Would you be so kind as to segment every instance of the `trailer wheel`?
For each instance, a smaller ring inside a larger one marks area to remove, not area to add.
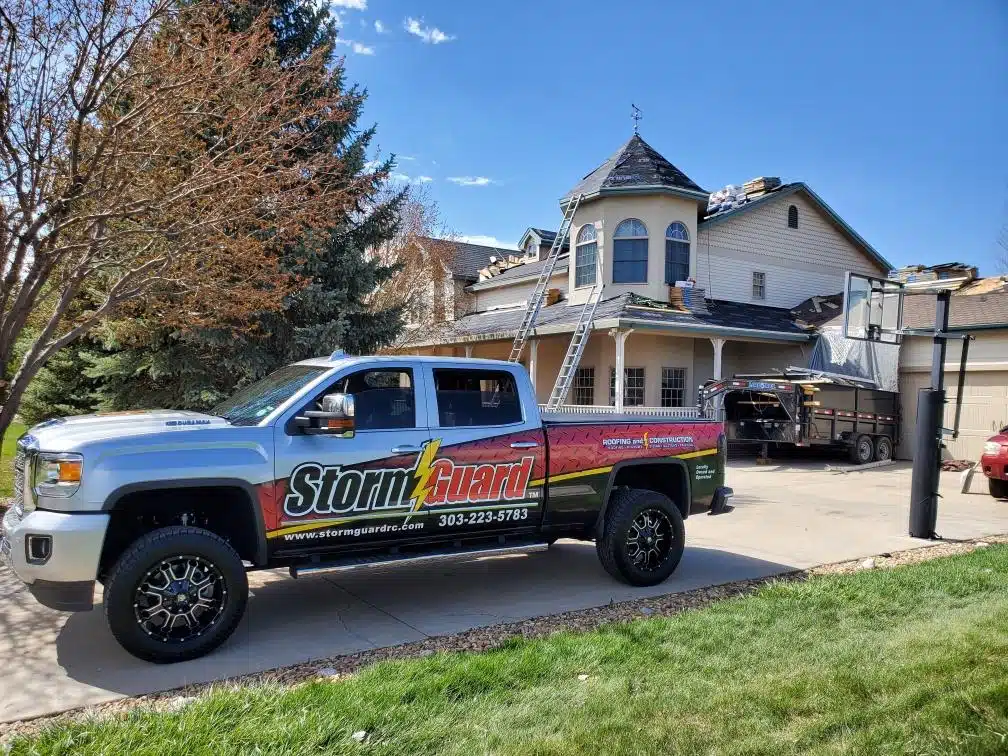
[[[113,566],[106,583],[104,601],[106,619],[114,637],[129,653],[143,660],[159,663],[170,663],[199,657],[216,648],[232,634],[244,612],[248,594],[247,576],[240,557],[225,540],[205,529],[182,526],[170,526],[150,532],[132,544]]]
[[[873,459],[875,451],[874,444],[871,437],[867,435],[861,435],[856,438],[854,444],[850,447],[851,462],[858,465],[870,463]]]
[[[893,449],[892,442],[887,436],[879,436],[875,442],[875,461],[888,461],[892,459],[893,455]]]
[[[676,570],[684,552],[685,530],[682,515],[674,503],[664,494],[644,489],[622,488],[614,492],[606,514],[603,532],[596,542],[598,556],[605,570],[617,579],[635,586],[651,586],[663,582]]]

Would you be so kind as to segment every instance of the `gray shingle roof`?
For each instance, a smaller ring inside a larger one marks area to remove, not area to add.
[[[797,325],[787,309],[718,300],[706,300],[707,313],[684,312],[640,307],[632,304],[632,295],[623,294],[599,302],[594,321],[613,319],[631,319],[638,323],[647,323],[657,326],[715,329],[728,329],[734,331],[769,331],[792,337],[803,337],[808,333]],[[407,348],[427,345],[513,338],[525,312],[523,308],[469,314],[457,320],[406,332],[397,344],[395,348]],[[536,330],[552,326],[569,326],[572,330],[579,318],[582,307],[569,305],[564,301],[541,309],[535,324]]]
[[[586,176],[565,195],[565,199],[581,194],[589,197],[602,193],[624,191],[640,188],[665,189],[688,193],[705,194],[707,193],[636,134],[601,165]]]
[[[465,242],[442,239],[423,237],[421,243],[427,245],[445,245],[451,249],[451,271],[454,278],[469,282],[474,282],[478,280],[479,271],[491,263],[491,256],[499,259],[520,254],[517,250],[473,244]]]
[[[992,328],[1003,327],[1008,329],[1008,279],[984,278],[967,285],[953,293],[950,302],[950,328],[967,330],[971,327]],[[936,298],[934,294],[920,293],[907,293],[904,298],[904,328],[932,329],[935,323],[936,309]],[[841,311],[837,316],[822,326],[843,327],[843,315]],[[842,294],[837,295],[842,303]]]
[[[544,244],[551,245],[554,241],[556,237],[556,232],[549,230],[531,227],[531,230],[535,232],[540,238]]]
[[[1008,328],[1008,281],[999,289],[988,284],[986,293],[971,293],[980,284],[991,279],[983,279],[975,284],[967,286],[953,294],[950,300],[949,320],[951,328],[966,329],[972,326],[994,327],[1001,326]],[[904,296],[904,327],[913,328],[933,328],[935,322],[936,306],[936,299],[935,295],[919,294]]]

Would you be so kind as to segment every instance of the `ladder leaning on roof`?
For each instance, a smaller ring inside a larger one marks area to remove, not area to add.
[[[534,326],[535,321],[543,302],[562,247],[569,234],[574,215],[584,195],[571,196],[566,207],[564,216],[532,294],[527,304],[527,308],[514,340],[508,361],[514,363],[520,362],[526,341]]]
[[[547,410],[554,410],[566,402],[566,398],[587,342],[590,336],[595,313],[603,292],[602,255],[597,253],[596,279],[582,310],[547,404]]]

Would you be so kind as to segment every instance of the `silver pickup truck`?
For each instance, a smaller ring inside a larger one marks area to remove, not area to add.
[[[104,610],[112,633],[131,654],[154,662],[169,662],[201,656],[226,640],[241,619],[248,594],[246,570],[286,566],[294,577],[305,571],[410,559],[527,548],[567,537],[595,541],[601,563],[613,576],[635,585],[653,585],[667,578],[677,567],[684,548],[684,519],[695,510],[727,511],[722,424],[709,420],[586,415],[563,418],[541,416],[528,375],[520,365],[486,360],[408,357],[334,357],[288,365],[240,392],[208,414],[180,411],[127,412],[59,419],[37,425],[17,442],[14,503],[4,517],[0,555],[42,605],[70,611],[91,610],[96,580],[104,586]]]

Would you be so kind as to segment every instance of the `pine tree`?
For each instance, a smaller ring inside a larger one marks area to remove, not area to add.
[[[402,328],[401,307],[373,311],[363,304],[366,296],[396,270],[366,257],[364,251],[395,236],[404,194],[383,192],[392,161],[371,170],[365,165],[376,128],[359,129],[357,125],[367,93],[355,85],[346,90],[354,113],[345,124],[331,124],[317,131],[317,150],[338,150],[349,175],[373,175],[366,193],[357,198],[356,212],[336,219],[326,235],[305,238],[284,253],[282,268],[307,280],[304,287],[287,298],[281,311],[261,313],[250,323],[182,331],[160,328],[155,324],[133,321],[109,325],[101,344],[90,343],[84,359],[80,352],[64,355],[36,378],[41,387],[33,395],[31,411],[36,417],[141,407],[209,408],[238,388],[291,361],[330,353],[339,348],[351,353],[368,353],[392,342]],[[323,46],[333,50],[337,31],[327,5],[308,0],[251,1],[232,10],[232,25],[237,31],[246,27],[257,13],[267,6],[274,15],[277,54],[281,62],[298,59]],[[74,401],[62,401],[58,388],[86,358],[86,376],[76,375],[84,384],[73,389]],[[345,79],[339,76],[338,87],[346,87]],[[344,180],[346,176],[332,176],[334,183]],[[333,57],[329,65],[341,66]]]

